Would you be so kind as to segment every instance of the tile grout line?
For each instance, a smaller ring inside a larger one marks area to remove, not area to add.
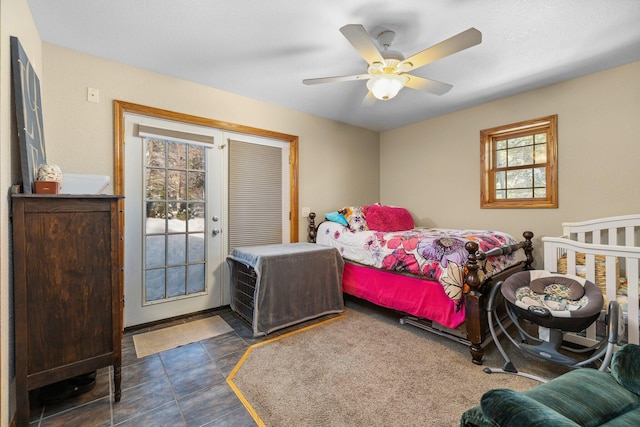
[[[163,371],[167,381],[170,385],[175,404],[185,426],[187,426],[186,418],[182,409],[179,403],[178,398],[175,391],[174,386],[170,379],[169,375],[162,357],[160,357],[160,353],[158,353],[158,357],[160,361]],[[201,345],[200,342],[197,343]],[[206,353],[206,348],[205,351]]]

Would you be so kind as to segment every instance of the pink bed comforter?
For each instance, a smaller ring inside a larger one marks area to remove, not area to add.
[[[463,271],[468,254],[464,246],[467,241],[476,241],[483,252],[498,246],[517,243],[513,237],[505,233],[487,230],[459,230],[418,228],[402,232],[352,231],[347,227],[331,221],[320,223],[316,243],[336,247],[345,260],[390,271],[386,274],[406,273],[418,276],[399,279],[366,272],[366,268],[351,264],[344,270],[343,291],[380,305],[437,321],[449,327],[457,327],[464,319],[462,304]],[[521,249],[509,255],[489,259],[483,267],[482,274],[488,277],[525,260],[526,256]]]
[[[466,320],[466,311],[458,308],[458,302],[451,299],[447,296],[439,282],[371,268],[346,262],[344,266],[342,285],[343,292],[366,300],[380,306],[400,311],[415,316],[432,320],[450,328],[456,328]]]

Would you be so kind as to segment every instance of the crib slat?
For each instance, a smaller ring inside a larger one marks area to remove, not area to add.
[[[601,242],[601,231],[599,230],[597,231],[595,231],[591,232],[592,238],[591,242],[594,244],[600,244]],[[610,239],[610,234],[609,237]]]
[[[605,269],[606,267],[606,297],[607,301],[615,301],[617,297],[618,279],[617,274],[617,270],[616,265],[617,257],[613,256],[606,256]]]
[[[625,227],[625,246],[635,246],[635,228],[637,227],[630,226],[629,227]]]
[[[628,342],[638,344],[640,343],[639,297],[639,288],[638,284],[639,280],[639,259],[626,258],[628,294]]]

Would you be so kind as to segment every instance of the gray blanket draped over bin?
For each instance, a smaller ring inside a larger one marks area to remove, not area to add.
[[[254,336],[261,336],[285,327],[327,314],[343,312],[344,306],[341,284],[344,262],[337,249],[309,243],[291,243],[285,244],[237,247],[229,255],[227,260],[235,260],[253,268],[257,276],[254,297],[253,328]],[[235,310],[233,296],[230,307]]]

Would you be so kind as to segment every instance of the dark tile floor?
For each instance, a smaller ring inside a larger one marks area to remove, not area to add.
[[[125,334],[122,344],[122,397],[119,403],[112,402],[112,368],[106,368],[97,372],[96,385],[91,391],[58,404],[43,406],[38,401],[38,389],[31,392],[31,426],[47,427],[52,426],[172,426],[255,426],[256,424],[225,380],[249,346],[258,342],[322,320],[322,318],[273,333],[266,337],[254,339],[250,327],[229,309],[225,308],[208,314],[161,325],[152,328],[157,329],[213,315],[220,315],[235,331],[140,359],[137,359],[132,336],[149,330],[139,330]]]

